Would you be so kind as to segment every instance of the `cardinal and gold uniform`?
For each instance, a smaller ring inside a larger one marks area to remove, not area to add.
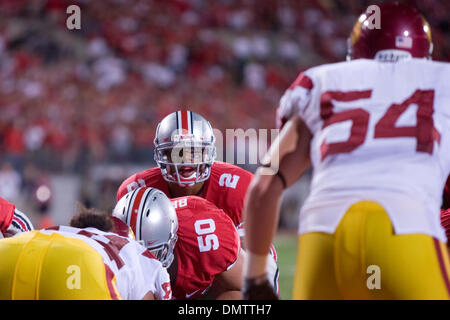
[[[51,229],[27,232],[14,237],[0,240],[0,255],[2,259],[0,266],[0,300],[79,300],[142,299],[147,292],[151,291],[156,299],[171,299],[171,292],[169,276],[159,261],[154,258],[147,250],[136,242],[112,233],[103,232],[93,228],[80,229],[71,227],[59,226]]]
[[[288,109],[293,110],[303,119],[313,136],[310,149],[313,174],[310,194],[300,212],[298,259],[294,290],[294,299],[354,299],[358,298],[403,299],[448,299],[450,290],[448,254],[445,249],[446,236],[440,222],[440,207],[444,185],[450,170],[450,115],[449,64],[422,59],[410,58],[393,63],[364,59],[318,66],[302,72],[281,99],[278,114],[282,115]]]

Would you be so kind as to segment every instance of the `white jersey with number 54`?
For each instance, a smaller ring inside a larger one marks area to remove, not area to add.
[[[450,171],[450,64],[421,59],[406,59],[394,63],[363,59],[324,65],[309,69],[300,75],[282,97],[278,111],[281,116],[299,114],[313,134],[310,151],[313,168],[313,176],[310,194],[301,211],[299,233],[314,232],[333,233],[348,208],[357,201],[370,200],[380,203],[387,211],[397,234],[412,233],[426,233],[446,243],[446,236],[441,226],[439,217],[444,185]]]

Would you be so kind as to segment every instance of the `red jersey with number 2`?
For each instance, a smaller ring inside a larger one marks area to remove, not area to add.
[[[199,196],[208,200],[221,209],[231,218],[237,228],[242,222],[242,212],[243,204],[246,192],[252,178],[253,174],[237,166],[223,162],[215,161],[211,168],[211,174],[209,179],[205,182],[202,193]],[[135,174],[126,179],[119,188],[117,194],[117,201],[127,193],[139,187],[143,186],[156,188],[164,192],[170,199],[171,197],[168,187],[168,182],[162,177],[160,167],[156,167]]]
[[[171,279],[172,283],[172,290],[174,299],[194,299],[204,294],[213,282],[216,276],[232,267],[236,261],[240,250],[240,242],[238,233],[232,221],[223,211],[207,200],[196,196],[188,196],[173,199],[172,201],[177,213],[179,227],[177,232],[178,238],[175,248],[177,271],[175,279]]]
[[[450,64],[428,60],[411,58],[393,62],[385,62],[374,59],[360,59],[314,67],[300,74],[281,99],[277,114],[280,119],[296,114],[303,119],[313,136],[310,148],[313,176],[309,197],[303,206],[300,216],[299,233],[320,232],[333,233],[348,208],[357,201],[372,200],[382,205],[388,213],[397,234],[414,233],[426,233],[445,242],[445,233],[439,222],[440,205],[445,182],[450,172]]]

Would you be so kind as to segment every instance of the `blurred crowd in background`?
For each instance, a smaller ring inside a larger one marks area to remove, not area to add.
[[[299,72],[314,65],[345,60],[347,38],[359,14],[374,1],[318,0],[95,0],[0,0],[0,195],[13,201],[18,194],[24,194],[34,201],[39,212],[45,212],[50,200],[49,174],[68,173],[87,176],[93,166],[128,163],[153,166],[153,138],[157,123],[167,114],[184,107],[201,114],[223,133],[228,128],[275,128],[275,109],[282,94]],[[448,61],[450,57],[449,1],[422,0],[410,2],[420,9],[431,24],[434,47],[434,59]],[[66,8],[73,3],[81,8],[81,30],[68,30],[66,26]],[[113,181],[109,189],[116,191]],[[84,199],[89,205],[93,199]]]

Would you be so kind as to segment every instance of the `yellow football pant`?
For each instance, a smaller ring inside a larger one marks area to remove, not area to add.
[[[360,201],[351,206],[344,216],[334,234],[316,232],[300,235],[298,244],[297,267],[294,285],[293,299],[402,299],[406,300],[427,299],[449,299],[449,282],[450,266],[448,254],[445,244],[426,234],[409,234],[395,235],[390,220],[384,208],[374,201]]]
[[[66,299],[89,300],[120,298],[115,283],[114,275],[104,263],[101,255],[85,242],[79,239],[67,237],[54,233],[48,235],[35,230],[15,237],[0,240],[0,300],[14,299],[25,300],[61,300]]]

